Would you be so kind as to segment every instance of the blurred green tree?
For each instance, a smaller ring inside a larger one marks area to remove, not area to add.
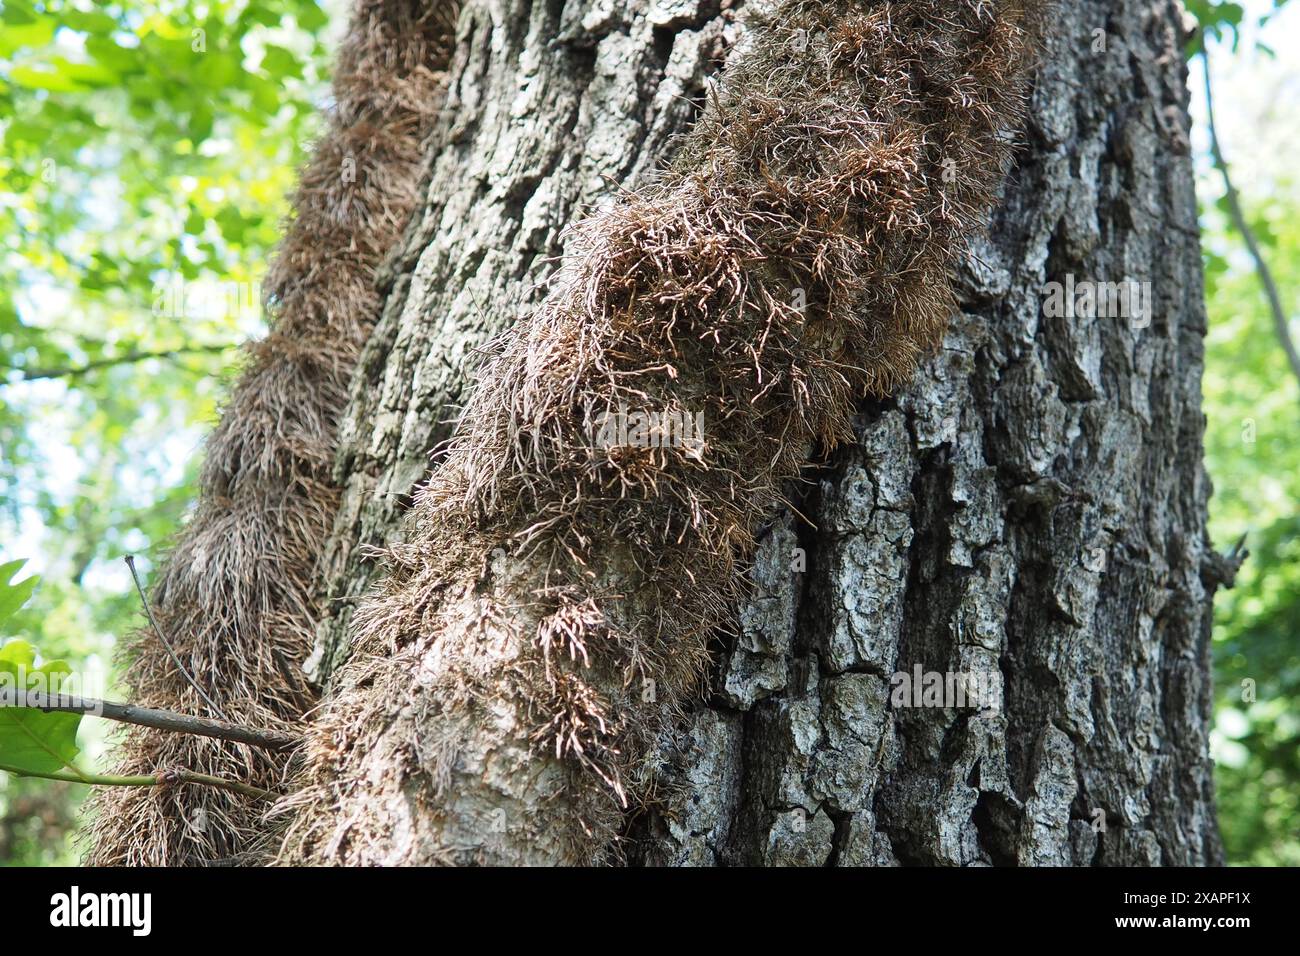
[[[33,635],[43,652],[107,669],[113,636],[135,626],[138,610],[120,557],[129,550],[156,555],[179,525],[192,495],[200,440],[213,420],[241,341],[262,328],[259,280],[287,209],[286,196],[324,106],[327,12],[314,0],[0,0],[0,499],[3,558],[31,557],[44,582],[10,632]],[[8,779],[0,782],[0,860],[12,863],[69,862],[77,788]]]
[[[1211,505],[1211,532],[1221,548],[1244,538],[1250,553],[1232,590],[1222,592],[1217,603],[1214,643],[1218,701],[1213,739],[1220,823],[1230,863],[1300,866],[1300,648],[1295,637],[1300,630],[1300,445],[1295,438],[1300,419],[1300,388],[1281,343],[1259,274],[1235,219],[1221,174],[1207,162],[1200,186],[1209,329],[1204,387],[1207,413],[1207,464],[1216,489]],[[1295,279],[1300,262],[1300,185],[1292,176],[1264,179],[1237,176],[1235,186],[1242,191],[1240,212],[1270,270],[1283,311],[1280,322],[1294,330],[1300,283]],[[1267,25],[1288,1],[1276,0],[1252,19],[1242,4],[1191,0],[1189,10],[1197,16],[1209,45],[1198,40],[1192,52],[1238,50],[1247,29],[1256,49],[1269,54]],[[1217,91],[1221,109],[1243,91]],[[1233,143],[1223,146],[1231,163]]]
[[[1211,531],[1221,548],[1245,536],[1250,553],[1233,589],[1221,594],[1216,609],[1215,653],[1218,706],[1214,747],[1217,762],[1220,822],[1231,862],[1265,865],[1300,865],[1300,642],[1300,445],[1295,438],[1300,419],[1300,389],[1274,334],[1273,322],[1254,271],[1218,209],[1205,215],[1208,311],[1210,316],[1205,387],[1208,414],[1207,463],[1216,488],[1211,504]],[[1292,187],[1269,202],[1252,202],[1247,209],[1251,225],[1272,262],[1283,302],[1300,302],[1300,283],[1294,279],[1300,262],[1300,193]]]

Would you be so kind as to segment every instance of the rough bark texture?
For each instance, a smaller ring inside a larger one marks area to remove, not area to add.
[[[540,288],[566,249],[562,231],[593,205],[648,177],[672,151],[671,138],[686,130],[705,94],[705,79],[719,68],[739,29],[731,0],[633,0],[629,2],[533,3],[527,0],[465,4],[447,102],[430,148],[435,164],[423,216],[386,280],[389,293],[382,320],[365,350],[344,423],[338,474],[347,485],[336,528],[326,547],[325,583],[334,611],[322,626],[312,667],[327,675],[346,651],[346,627],[356,600],[372,581],[375,569],[364,547],[392,539],[413,491],[428,475],[431,449],[450,436],[478,351],[543,294]]]
[[[714,693],[661,742],[658,803],[628,820],[622,855],[649,864],[1203,864],[1220,862],[1208,753],[1210,600],[1221,565],[1206,542],[1199,389],[1204,321],[1178,5],[1162,0],[1064,0],[1055,21],[1020,159],[991,231],[960,276],[964,303],[944,346],[897,399],[861,408],[858,446],[840,453],[810,481],[796,517],[776,515],[764,538],[740,638],[720,650]],[[349,611],[376,576],[363,546],[391,539],[436,443],[448,435],[474,353],[520,312],[565,246],[559,231],[590,204],[647,175],[688,125],[735,28],[730,11],[686,0],[536,4],[510,0],[465,5],[425,211],[388,281],[388,304],[355,378],[338,467],[345,498],[326,552],[331,616],[318,633],[317,670],[324,677],[346,656]],[[1044,285],[1069,275],[1086,281],[1150,281],[1153,301],[1149,326],[1114,318],[1044,318]],[[890,705],[891,675],[918,666],[933,672],[1000,672],[1005,691],[997,712]]]

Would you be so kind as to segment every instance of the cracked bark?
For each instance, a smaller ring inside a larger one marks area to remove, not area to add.
[[[720,646],[713,691],[661,745],[659,803],[628,821],[623,854],[643,864],[900,865],[1189,865],[1221,863],[1208,754],[1210,605],[1220,565],[1206,538],[1200,383],[1204,326],[1179,8],[1162,0],[1063,0],[1018,162],[986,240],[978,240],[960,278],[964,304],[943,347],[895,399],[861,407],[857,443],[813,473],[797,494],[798,513],[772,516],[736,639]],[[438,441],[448,436],[477,351],[533,302],[566,242],[561,230],[586,208],[651,175],[706,94],[706,84],[744,28],[738,5],[706,0],[528,2],[467,2],[461,18],[447,110],[431,142],[428,199],[386,275],[387,306],[355,376],[337,471],[347,490],[324,562],[331,612],[321,628],[313,667],[323,680],[346,653],[352,605],[379,574],[364,546],[389,541]],[[1043,318],[1043,287],[1070,274],[1081,280],[1150,282],[1152,321]],[[997,712],[892,705],[891,674],[922,671],[1000,673],[1004,692]]]

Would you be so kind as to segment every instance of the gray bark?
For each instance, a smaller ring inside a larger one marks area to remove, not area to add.
[[[1211,690],[1208,653],[1212,590],[1228,572],[1206,539],[1200,384],[1205,315],[1188,131],[1180,7],[1166,0],[1063,0],[1044,61],[1021,156],[986,240],[977,240],[961,278],[964,303],[944,346],[895,400],[861,407],[858,444],[810,474],[793,514],[774,515],[755,568],[755,597],[740,613],[739,637],[720,641],[713,691],[661,745],[657,805],[630,818],[618,857],[651,864],[1195,865],[1221,863],[1208,748]],[[535,301],[564,246],[563,226],[652,172],[696,113],[708,81],[743,28],[726,0],[569,1],[471,0],[462,12],[447,109],[431,142],[428,201],[387,273],[387,306],[356,374],[337,469],[347,491],[325,558],[329,610],[312,665],[323,682],[346,654],[349,613],[379,572],[364,546],[391,541],[437,443],[448,436],[479,350]],[[1150,324],[1113,317],[1044,318],[1044,287],[1066,280],[1151,283]],[[910,707],[891,703],[892,676],[919,666],[925,672],[999,674],[1003,692],[995,708]]]
[[[393,538],[411,494],[429,471],[431,450],[449,436],[479,351],[543,295],[540,287],[565,251],[563,229],[592,205],[638,183],[672,152],[670,139],[687,128],[705,94],[704,80],[720,66],[739,31],[728,0],[645,0],[536,4],[522,0],[464,4],[446,105],[430,144],[431,170],[427,204],[384,280],[390,287],[383,316],[363,355],[342,429],[339,475],[346,488],[335,532],[325,548],[324,575],[331,606],[310,668],[323,678],[346,650],[346,625],[356,600],[372,580],[376,569],[359,544],[378,544]]]

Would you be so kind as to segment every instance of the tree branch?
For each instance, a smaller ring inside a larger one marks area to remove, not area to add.
[[[151,359],[169,359],[192,354],[214,354],[224,352],[236,347],[230,344],[191,346],[165,350],[151,351],[136,350],[117,356],[97,359],[78,366],[25,369],[9,368],[7,372],[18,372],[20,377],[14,381],[22,382],[46,379],[69,378],[78,378],[101,369],[118,365],[131,364]]]
[[[1201,52],[1204,78],[1208,125],[1212,160],[1222,177],[1229,214],[1234,226],[1241,235],[1252,258],[1265,293],[1279,340],[1294,375],[1300,382],[1300,354],[1291,336],[1287,318],[1278,289],[1253,232],[1247,222],[1221,146],[1216,127],[1208,49],[1203,46]]]
[[[52,695],[36,691],[19,691],[16,698],[27,702],[17,704],[46,712],[80,713],[161,730],[197,735],[251,745],[274,751],[290,750],[299,743],[299,738],[284,732],[252,727],[160,710],[72,695]],[[0,706],[14,706],[14,693],[0,693]]]
[[[73,773],[65,771],[43,772],[31,771],[0,763],[0,770],[21,777],[31,777],[92,785],[138,787],[167,786],[182,783],[193,783],[227,790],[258,799],[277,796],[275,792],[212,776],[181,770],[168,770],[156,775],[123,776]]]

